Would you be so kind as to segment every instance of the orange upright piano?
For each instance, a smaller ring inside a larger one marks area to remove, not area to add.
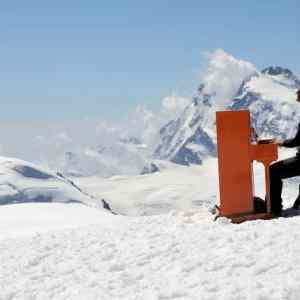
[[[235,223],[240,223],[247,220],[264,219],[268,219],[273,217],[271,209],[269,169],[269,165],[278,159],[278,146],[271,140],[262,140],[255,143],[251,142],[251,135],[250,113],[247,109],[240,111],[222,111],[216,112],[217,139],[218,147],[219,188],[220,194],[220,199],[219,216],[224,216],[229,218]],[[259,212],[255,210],[254,199],[253,162],[255,160],[261,162],[265,168],[265,178],[266,192],[265,209]]]

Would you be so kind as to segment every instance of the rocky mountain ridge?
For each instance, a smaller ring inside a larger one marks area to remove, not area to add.
[[[160,142],[154,153],[154,157],[158,159],[165,159],[176,163],[185,165],[194,164],[201,164],[205,157],[216,155],[215,118],[215,114],[216,108],[236,110],[249,109],[251,113],[252,123],[260,137],[269,137],[286,138],[294,134],[297,123],[300,119],[300,106],[295,100],[296,94],[296,90],[300,88],[300,79],[288,69],[277,66],[275,67],[271,66],[253,74],[244,80],[235,95],[226,106],[220,107],[216,101],[216,95],[213,93],[209,94],[205,93],[205,85],[201,83],[191,104],[187,107],[179,118],[170,122],[161,128],[160,133]]]

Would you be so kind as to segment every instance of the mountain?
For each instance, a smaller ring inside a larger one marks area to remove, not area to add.
[[[201,84],[196,93],[191,104],[187,107],[178,119],[171,121],[160,129],[160,141],[154,153],[154,157],[158,159],[166,159],[176,163],[184,165],[195,164],[201,164],[204,158],[208,156],[214,156],[216,152],[215,121],[215,110],[234,110],[249,109],[252,117],[252,123],[260,137],[269,137],[286,138],[292,136],[300,119],[300,106],[295,100],[296,94],[296,90],[300,88],[300,79],[288,69],[276,66],[266,68],[260,72],[254,72],[250,76],[246,77],[232,99],[226,101],[217,97],[217,93],[212,92],[208,95],[205,84]]]
[[[66,152],[64,157],[59,159],[55,166],[59,171],[67,176],[81,177],[82,176],[95,176],[108,177],[119,174],[139,174],[148,162],[147,157],[149,156],[147,152],[147,147],[134,138],[118,141],[110,144],[79,149]]]
[[[298,77],[297,76],[293,74],[293,72],[288,69],[280,67],[281,66],[272,67],[272,66],[262,70],[262,74],[268,75],[272,77],[273,79],[279,83],[292,88],[298,89],[300,85],[300,81]]]
[[[260,137],[275,137],[285,139],[293,135],[300,120],[300,105],[295,101],[296,95],[296,90],[300,88],[300,81],[290,70],[276,66],[264,69],[261,73],[255,75],[244,81],[228,109],[238,110],[243,109],[249,109],[251,113],[252,123],[257,132]]]
[[[98,202],[91,196],[84,192],[71,181],[59,174],[50,173],[35,165],[18,159],[12,158],[0,157],[0,174],[1,178],[0,189],[0,205],[21,203],[36,202],[43,203],[48,202],[71,203],[76,203],[85,204],[93,207],[102,208],[102,202]]]
[[[195,97],[190,105],[186,108],[181,116],[177,120],[171,121],[163,127],[160,130],[161,141],[154,154],[154,157],[158,159],[169,160],[178,164],[187,165],[191,163],[200,164],[205,156],[215,152],[215,145],[206,130],[202,127],[204,118],[205,120],[206,113],[210,106],[209,101],[201,101]]]

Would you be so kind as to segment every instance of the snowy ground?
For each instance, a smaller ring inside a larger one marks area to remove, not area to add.
[[[68,228],[76,228],[81,227],[84,225],[98,224],[102,227],[106,225],[108,220],[111,220],[111,214],[108,212],[92,208],[85,205],[72,203],[27,203],[25,204],[17,204],[0,206],[0,212],[1,216],[0,221],[0,239],[24,236],[29,236],[36,233],[42,233],[54,230],[64,230]]]
[[[73,179],[81,188],[98,199],[102,198],[109,202],[113,210],[121,214],[133,216],[165,214],[173,210],[187,210],[212,207],[219,202],[217,159],[213,158],[204,161],[204,164],[200,166],[195,165],[190,167],[181,166],[169,163],[159,167],[166,168],[161,172],[140,176],[116,176],[106,179],[95,177],[79,178]],[[254,163],[254,167],[255,195],[264,199],[265,195],[264,170],[263,165],[259,163]],[[295,181],[285,182],[283,193],[284,205],[286,208],[291,206],[298,193],[299,178]],[[291,155],[291,151],[286,151],[280,154],[282,159]]]
[[[206,161],[208,162],[204,166],[198,166],[186,167],[174,164],[166,163],[164,171],[150,174],[134,176],[115,176],[108,179],[98,178],[100,177],[81,178],[73,179],[75,183],[97,199],[104,199],[111,204],[112,209],[117,212],[126,215],[134,216],[163,214],[175,209],[182,210],[187,210],[204,206],[209,207],[216,203],[218,190],[217,168],[216,159]]]
[[[178,300],[227,299],[299,299],[300,289],[300,233],[298,229],[300,216],[263,221],[254,221],[236,225],[222,217],[215,222],[208,208],[217,202],[218,186],[215,159],[210,159],[201,167],[184,167],[168,165],[162,172],[140,176],[114,177],[109,179],[83,178],[75,182],[96,199],[106,198],[114,210],[123,214],[118,216],[78,203],[28,203],[0,206],[0,300],[46,300],[50,299],[119,300],[153,300],[174,299]],[[298,183],[292,181],[284,185],[284,207],[290,206],[298,191]],[[257,195],[264,196],[262,167],[255,165]]]
[[[231,224],[224,218],[214,223],[206,210],[185,212],[174,212],[159,216],[133,217],[112,216],[102,218],[91,211],[88,223],[85,218],[72,229],[62,225],[59,230],[43,231],[39,233],[36,227],[31,236],[7,237],[1,239],[0,252],[0,300],[17,299],[65,299],[117,299],[250,299],[299,299],[300,287],[300,261],[299,254],[300,248],[299,217],[278,219],[269,221],[257,221],[236,225]],[[32,204],[41,206],[46,205],[49,213],[56,214],[49,206],[56,204]]]

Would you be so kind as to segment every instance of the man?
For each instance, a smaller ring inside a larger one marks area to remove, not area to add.
[[[282,179],[294,177],[300,175],[300,124],[299,122],[297,134],[293,139],[288,139],[282,142],[277,142],[279,146],[291,148],[295,147],[299,147],[296,156],[283,160],[279,161],[275,163],[270,166],[270,186],[271,206],[272,214],[280,215],[282,208],[282,200],[281,196],[282,190]],[[299,209],[300,203],[300,194],[294,204],[292,208]],[[297,90],[297,96],[296,101],[300,103],[300,90]]]

